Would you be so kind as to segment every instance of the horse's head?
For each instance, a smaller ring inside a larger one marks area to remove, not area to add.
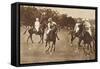
[[[53,25],[52,28],[52,29],[55,33],[57,30],[57,25]]]

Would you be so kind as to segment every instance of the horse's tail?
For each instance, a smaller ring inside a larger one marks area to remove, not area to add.
[[[28,29],[26,29],[23,34],[24,35],[25,35]]]

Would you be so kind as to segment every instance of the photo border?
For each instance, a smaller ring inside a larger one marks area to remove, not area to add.
[[[98,60],[98,59],[97,56],[98,58],[97,53],[97,48],[98,44],[97,46],[98,41],[97,37],[98,37],[97,33],[98,35],[97,31],[98,33],[97,29],[97,25],[98,23],[97,22],[98,18],[97,14],[98,16],[98,8],[96,7],[82,6],[66,5],[61,5],[53,4],[49,4],[35,3],[29,3],[21,2],[17,2],[18,9],[17,7],[18,11],[18,22],[17,26],[18,32],[17,31],[18,36],[18,40],[16,40],[18,43],[18,52],[17,50],[18,56],[18,66],[35,66],[39,65],[37,66],[42,65],[48,65],[61,64],[65,64],[69,63],[67,64],[72,63],[80,63],[93,62],[97,62]],[[20,6],[23,6],[21,5],[34,6],[45,6],[43,7],[47,6],[45,7],[51,7],[64,8],[70,8],[83,9],[91,9],[95,10],[95,27],[96,25],[95,30],[96,38],[95,43],[96,41],[95,46],[96,44],[95,49],[96,49],[95,52],[95,59],[93,60],[76,60],[62,61],[49,62],[37,63],[32,63],[20,64]]]

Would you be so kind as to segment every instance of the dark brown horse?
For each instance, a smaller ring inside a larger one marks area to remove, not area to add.
[[[57,27],[55,25],[49,33],[48,33],[45,46],[46,48],[48,45],[48,49],[46,50],[46,54],[47,52],[51,53],[55,51],[56,38],[58,38],[59,41],[59,39],[57,35]],[[51,45],[49,44],[52,43]]]
[[[78,50],[81,46],[81,45],[80,45],[83,40],[83,47],[82,45],[84,52],[86,54],[88,53],[85,51],[86,49],[90,50],[89,55],[94,47],[94,44],[93,45],[90,43],[94,43],[94,41],[93,36],[90,35],[89,32],[88,33],[85,29],[84,31],[84,26],[82,25],[83,26],[80,25],[79,29],[80,27],[80,29],[78,33],[76,33],[73,31],[71,31],[71,45],[74,45],[72,44],[74,39],[77,37],[79,38],[78,46]]]
[[[43,43],[44,34],[46,26],[45,24],[41,24],[38,32],[36,30],[34,27],[32,27],[24,32],[25,35],[26,31],[28,31],[29,35],[27,39],[27,44],[28,42],[28,40],[31,39],[32,44],[33,42],[32,35],[35,34],[40,36],[40,41],[37,43],[41,43],[42,42]]]

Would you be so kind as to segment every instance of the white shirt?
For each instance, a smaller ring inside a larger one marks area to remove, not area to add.
[[[50,29],[50,26],[56,25],[56,23],[54,22],[50,23],[48,23],[48,29]]]
[[[87,33],[88,31],[90,35],[92,35],[91,28],[91,24],[87,21],[85,21],[84,25],[86,29]]]
[[[48,29],[46,33],[48,34],[49,33],[51,29],[50,26],[56,25],[56,23],[54,22],[50,23],[48,23]]]
[[[40,22],[38,21],[36,21],[35,24],[35,26],[40,26]]]
[[[78,32],[79,31],[79,27],[80,23],[76,23],[75,27],[74,28],[75,32]]]
[[[35,23],[35,28],[38,32],[39,31],[40,23],[41,22],[37,21]]]
[[[89,22],[85,21],[84,26],[90,28],[91,26],[91,24]]]

